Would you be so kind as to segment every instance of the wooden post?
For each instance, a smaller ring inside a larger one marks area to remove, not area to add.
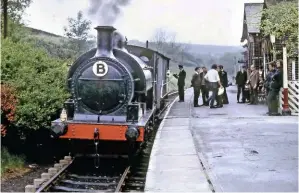
[[[291,112],[289,108],[288,101],[288,80],[287,63],[287,53],[286,46],[284,43],[283,48],[283,103],[282,115],[291,115]]]

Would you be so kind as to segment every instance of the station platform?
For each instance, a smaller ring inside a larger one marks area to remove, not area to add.
[[[198,156],[190,129],[191,123],[191,105],[193,94],[193,90],[188,88],[185,92],[185,102],[178,102],[178,97],[175,101],[169,108],[166,113],[165,118],[161,123],[157,133],[151,154],[146,180],[145,192],[167,192],[171,191],[194,192],[212,192]]]
[[[207,106],[193,107],[193,89],[188,89],[185,93],[185,102],[180,103],[176,100],[169,109],[158,130],[151,154],[145,188],[146,192],[221,192],[298,192],[298,116],[266,116],[267,105],[252,105],[236,103],[237,88],[233,86],[227,88],[229,103],[221,108],[211,109]],[[202,104],[201,96],[198,104]]]

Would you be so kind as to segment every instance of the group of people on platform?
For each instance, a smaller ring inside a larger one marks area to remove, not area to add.
[[[246,70],[246,66],[243,66],[241,71],[238,72],[236,76],[236,83],[238,87],[237,98],[237,102],[240,103],[244,103],[248,102],[250,105],[254,105],[258,103],[258,93],[262,93],[266,96],[268,108],[267,115],[274,116],[279,115],[278,110],[278,99],[280,89],[283,85],[282,62],[283,61],[279,60],[278,61],[274,61],[268,64],[268,72],[266,76],[265,81],[263,81],[263,77],[259,71],[253,64],[250,69]],[[242,97],[240,102],[240,95],[242,92]]]
[[[226,87],[228,87],[228,83],[227,72],[224,70],[222,65],[213,64],[211,69],[208,71],[206,67],[196,67],[195,72],[193,76],[191,81],[191,85],[194,90],[194,107],[198,107],[202,106],[198,104],[198,99],[201,93],[202,96],[203,106],[210,106],[210,108],[222,108],[224,104],[229,104],[229,103],[226,91]],[[178,80],[179,102],[184,102],[184,90],[186,74],[184,70],[182,65],[179,65],[180,72],[178,75],[174,75]],[[220,89],[224,90],[220,95],[219,90]],[[212,91],[212,95],[209,97],[209,91]],[[213,104],[216,100],[216,105]]]
[[[245,65],[236,75],[237,93],[237,103],[247,103],[251,105],[254,105],[258,104],[258,93],[263,92],[267,97],[268,110],[267,114],[271,116],[279,115],[278,110],[278,98],[280,89],[283,85],[282,71],[281,69],[283,61],[279,60],[268,64],[268,73],[264,81],[262,76],[253,64],[248,70]],[[196,67],[191,82],[194,92],[194,107],[205,106],[210,106],[210,108],[222,108],[224,104],[229,104],[229,103],[226,91],[226,87],[228,87],[228,81],[227,72],[224,70],[222,65],[213,64],[210,70],[205,67]],[[179,65],[180,74],[173,74],[178,80],[179,102],[184,102],[184,92],[186,73],[182,65]],[[198,101],[201,92],[203,104],[199,106]],[[209,97],[209,91],[213,92]],[[241,92],[242,93],[241,102],[240,99]],[[213,104],[216,100],[216,105]]]

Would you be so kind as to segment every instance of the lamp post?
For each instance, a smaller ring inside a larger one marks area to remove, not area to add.
[[[273,35],[270,35],[270,40],[272,44],[273,48],[273,58],[274,62],[276,59],[275,46],[275,35],[271,34]]]
[[[282,115],[291,115],[291,112],[289,108],[288,99],[288,80],[287,63],[287,52],[285,40],[283,42],[283,104]]]

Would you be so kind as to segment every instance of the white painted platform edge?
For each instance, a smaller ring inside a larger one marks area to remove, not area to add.
[[[157,134],[156,134],[153,146],[151,152],[151,154],[152,156],[152,152],[156,151],[157,148],[159,143],[159,139],[161,134],[162,127],[163,129],[165,122],[166,119],[164,118],[167,117],[170,112],[171,108],[178,99],[179,97],[178,95],[170,105],[169,105],[167,110],[166,111],[165,115],[158,128]],[[152,168],[153,162],[151,158],[151,155],[150,157],[149,164],[148,168],[147,173],[149,173],[149,168]],[[148,175],[146,175],[146,179],[145,184],[144,192],[150,192],[152,191],[147,191],[147,183],[146,183],[148,179]]]
[[[223,189],[218,187],[217,185],[215,188],[215,180],[216,176],[213,175],[209,169],[207,161],[204,157],[201,152],[198,151],[200,147],[197,147],[201,144],[197,144],[196,137],[197,136],[193,135],[193,125],[192,119],[195,119],[192,117],[192,113],[193,107],[192,109],[192,104],[190,101],[189,116],[190,116],[189,123],[189,129],[191,133],[192,137],[193,136],[192,139],[195,149],[197,153],[198,161],[200,162],[200,166],[203,173],[205,177],[211,181],[211,184],[207,182],[206,182],[210,188],[211,192],[212,192],[213,189],[216,193],[218,191],[215,191],[221,189],[221,192],[223,192]],[[194,93],[193,93],[190,100],[192,100]],[[200,142],[202,142],[200,135]],[[203,168],[202,166],[203,164]]]

